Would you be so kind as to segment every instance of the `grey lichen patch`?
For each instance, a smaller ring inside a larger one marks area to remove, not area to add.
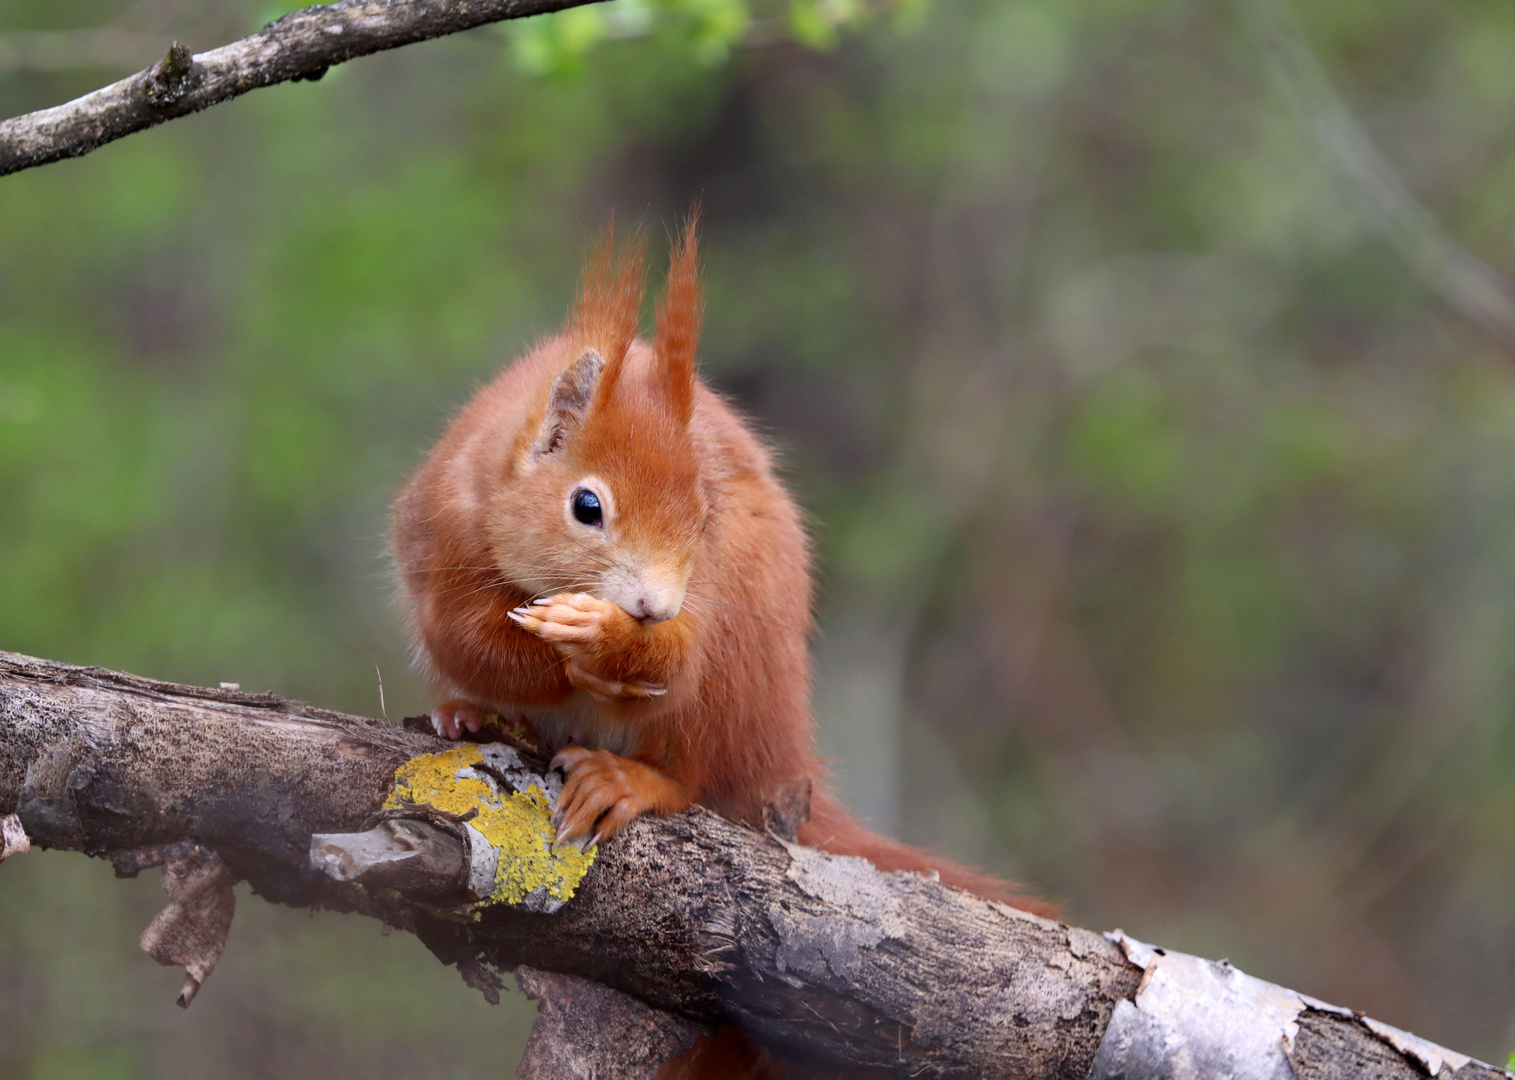
[[[796,973],[815,981],[826,982],[830,976],[848,984],[857,981],[863,966],[862,950],[875,947],[888,936],[881,927],[849,916],[821,916],[787,912],[781,905],[771,905],[768,919],[781,939],[775,963],[781,973]]]
[[[1070,927],[1067,931],[1067,940],[1070,953],[1075,957],[1081,960],[1100,955],[1106,952],[1106,941],[1101,935],[1085,929]]]
[[[1248,976],[1225,963],[1215,963],[1184,954],[1154,949],[1121,936],[1120,944],[1135,964],[1145,963],[1148,975],[1134,1001],[1119,1001],[1089,1076],[1101,1080],[1137,1075],[1226,1076],[1241,1080],[1292,1080],[1293,1073],[1286,1056],[1297,1031],[1296,1017],[1304,1005],[1298,994]]]
[[[1347,1010],[1247,975],[1224,961],[1214,962],[1142,943],[1118,930],[1107,935],[1146,974],[1134,999],[1118,1002],[1089,1074],[1092,1080],[1137,1076],[1228,1076],[1240,1080],[1291,1080],[1298,1073],[1291,1062],[1301,1030],[1301,1016],[1306,1012],[1331,1014],[1360,1024],[1404,1056],[1414,1059],[1429,1076],[1457,1072],[1471,1065],[1494,1071],[1482,1063]]]
[[[885,927],[886,936],[897,936],[903,932],[902,903],[891,876],[882,874],[867,860],[859,857],[832,855],[811,848],[785,843],[792,861],[786,875],[806,894],[823,902],[843,908],[855,917]]]
[[[838,980],[848,984],[857,981],[863,971],[866,950],[872,950],[887,939],[905,937],[906,929],[902,901],[890,876],[882,875],[865,859],[827,854],[808,848],[786,843],[792,861],[786,875],[806,895],[839,910],[822,914],[788,909],[778,904],[769,906],[768,918],[780,940],[776,964],[782,973],[793,973],[818,982]]]
[[[558,773],[551,771],[544,774],[537,774],[523,762],[515,749],[505,744],[496,743],[480,746],[481,763],[474,768],[493,777],[514,792],[528,791],[533,787],[541,788],[550,804],[555,804],[564,784]]]

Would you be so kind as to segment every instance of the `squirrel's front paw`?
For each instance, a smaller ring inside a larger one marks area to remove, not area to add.
[[[570,656],[600,641],[615,622],[622,619],[630,621],[631,617],[618,606],[583,593],[565,593],[524,605],[510,612],[509,617],[529,632],[557,646]]]
[[[562,594],[514,609],[508,616],[529,632],[554,645],[566,659],[565,672],[571,685],[590,694],[601,702],[639,700],[659,697],[667,692],[663,682],[611,678],[600,673],[609,669],[613,674],[624,648],[645,632],[635,619],[616,604],[581,593]]]

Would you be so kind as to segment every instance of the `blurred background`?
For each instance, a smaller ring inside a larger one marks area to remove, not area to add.
[[[851,0],[746,7],[740,0],[616,0],[615,4],[408,48],[246,97],[67,162],[0,179],[0,648],[189,682],[231,681],[369,715],[413,715],[429,705],[407,666],[384,553],[387,502],[460,401],[569,308],[581,252],[609,217],[647,224],[659,266],[671,226],[702,200],[708,309],[703,369],[777,444],[818,550],[819,737],[849,801],[881,828],[1024,881],[1077,922],[1208,956],[1500,1063],[1515,1042],[1515,316],[1500,277],[1515,275],[1515,7],[1490,0],[1301,4],[1301,28],[1275,0],[959,0],[870,11]],[[162,893],[76,854],[36,853],[0,867],[0,1078],[511,1076],[534,1009],[517,995],[493,1009],[413,940],[359,920],[274,908],[244,893],[225,959],[188,1013],[172,1005],[180,978],[135,948]],[[57,104],[149,64],[175,36],[203,52],[288,8],[241,0],[0,0],[0,115]]]

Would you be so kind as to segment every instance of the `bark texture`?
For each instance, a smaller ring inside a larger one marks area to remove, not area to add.
[[[1300,1034],[1289,1057],[1296,1076],[1322,1080],[1359,1080],[1364,1077],[1435,1076],[1463,1080],[1510,1075],[1479,1062],[1430,1061],[1403,1052],[1371,1030],[1361,1019],[1322,1010],[1308,1010],[1299,1017]]]
[[[287,14],[255,34],[198,56],[176,41],[168,48],[164,59],[148,69],[65,104],[0,122],[0,175],[86,153],[116,139],[278,82],[320,79],[330,67],[361,56],[498,22],[578,6],[593,0],[340,0]]]
[[[524,987],[547,1003],[525,1067],[534,1076],[634,1073],[686,1045],[701,1026],[734,1021],[805,1071],[864,1066],[899,1076],[1085,1078],[1118,1004],[1140,1011],[1161,951],[1033,917],[908,874],[881,874],[860,860],[835,857],[743,829],[704,811],[638,822],[601,851],[574,898],[552,915],[499,904],[462,919],[469,862],[467,822],[412,806],[378,813],[398,765],[450,745],[419,731],[298,705],[270,695],[187,687],[0,653],[0,820],[14,813],[33,843],[112,858],[122,874],[164,864],[172,902],[149,931],[159,959],[186,965],[197,988],[220,950],[214,929],[230,917],[225,883],[235,877],[274,902],[360,912],[414,933],[488,996],[499,993],[501,972],[520,968]],[[1299,1077],[1344,1075],[1342,1062],[1372,1051],[1376,1076],[1423,1076],[1428,1071],[1353,1017],[1302,1013],[1289,1058]],[[599,1047],[569,1042],[585,1009],[614,1017],[618,1035]],[[1167,1062],[1136,1076],[1199,1076]],[[1472,1064],[1456,1075],[1504,1075]]]
[[[596,1077],[615,1077],[621,1080],[654,1080],[660,1065],[692,1048],[702,1027],[673,1014],[651,1009],[637,999],[588,980],[521,967],[516,974],[521,990],[539,1003],[540,1014],[518,1070],[521,1080],[573,1080]]]

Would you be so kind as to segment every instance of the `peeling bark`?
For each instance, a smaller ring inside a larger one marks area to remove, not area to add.
[[[203,983],[230,920],[229,879],[243,879],[270,901],[362,913],[413,933],[487,996],[498,996],[501,972],[520,969],[523,986],[544,1000],[543,1018],[524,1067],[530,1076],[635,1075],[682,1048],[700,1027],[734,1022],[785,1059],[817,1068],[864,1067],[897,1076],[1082,1078],[1124,1053],[1113,1077],[1204,1077],[1217,1046],[1216,993],[1203,990],[1192,1012],[1168,983],[1186,971],[1212,977],[1235,999],[1221,1003],[1247,1049],[1230,1058],[1280,1063],[1299,1078],[1339,1076],[1371,1058],[1376,1076],[1425,1076],[1428,1062],[1460,1077],[1505,1075],[1344,1012],[1216,965],[1027,915],[910,874],[880,874],[862,860],[833,856],[742,828],[704,811],[637,822],[599,852],[575,897],[554,912],[485,901],[474,866],[479,833],[462,817],[412,803],[380,812],[398,767],[416,756],[452,747],[429,734],[235,690],[186,687],[0,653],[0,821],[13,812],[34,843],[111,857],[123,873],[164,863],[172,902],[143,944]],[[527,768],[490,768],[509,786],[557,790],[536,761]],[[620,1033],[596,1044],[572,1018],[588,1009]],[[1133,1056],[1132,1017],[1170,1032]]]
[[[1183,1080],[1225,1076],[1234,1080],[1282,1080],[1371,1076],[1497,1076],[1501,1072],[1397,1029],[1243,973],[1225,961],[1214,962],[1140,943],[1117,930],[1110,936],[1145,973],[1134,999],[1118,1003],[1093,1065],[1089,1080],[1140,1080],[1147,1077]]]
[[[168,47],[164,59],[146,70],[67,103],[0,122],[0,175],[87,153],[115,139],[209,107],[261,87],[288,81],[318,81],[329,68],[354,58],[498,22],[578,6],[595,0],[342,0],[289,13],[250,36],[197,56],[177,40]]]

